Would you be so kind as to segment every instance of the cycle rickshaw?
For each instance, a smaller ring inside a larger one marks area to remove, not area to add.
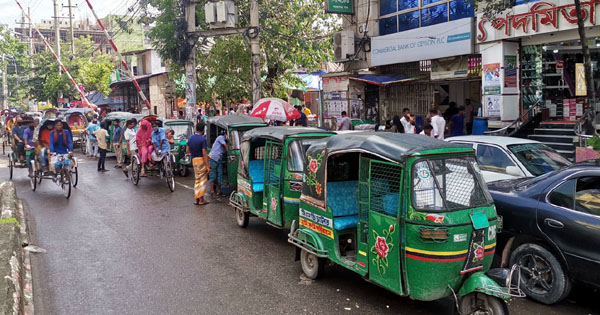
[[[18,151],[17,145],[12,137],[12,130],[17,124],[15,121],[14,124],[11,128],[11,132],[7,131],[8,141],[11,147],[11,152],[9,152],[8,157],[9,163],[8,167],[9,171],[9,179],[12,179],[13,177],[14,168],[27,168],[27,164],[28,154],[23,150],[23,156],[18,156],[19,152]],[[18,123],[19,127],[25,126],[33,121],[33,118],[28,117]]]
[[[156,163],[153,166],[147,165],[145,170],[147,175],[157,177],[166,181],[168,188],[172,193],[175,189],[175,185],[173,167],[176,161],[171,152],[167,152],[158,160],[154,159],[155,153],[151,159]],[[141,168],[142,166],[141,159],[138,154],[133,156],[132,167],[132,174],[131,179],[134,185],[138,185],[141,175]],[[150,115],[145,117],[141,120],[147,120],[151,122],[158,121],[159,128],[163,126],[161,117]]]
[[[39,144],[35,151],[35,158],[30,165],[30,181],[32,190],[35,191],[37,186],[41,184],[43,179],[53,180],[62,190],[64,195],[67,199],[70,197],[72,187],[76,187],[78,183],[78,164],[75,157],[70,158],[65,155],[58,155],[56,163],[60,169],[55,173],[45,170],[42,166],[42,158],[46,159],[46,163],[49,167],[51,160],[49,152],[50,134],[53,129],[55,124],[59,121],[63,122],[63,128],[72,133],[68,124],[59,119],[54,118],[45,119],[40,123],[39,128],[36,132],[38,133],[38,140]],[[47,152],[43,158],[42,151]]]
[[[81,151],[85,154],[87,149],[87,138],[85,134],[85,130],[88,125],[87,114],[93,110],[89,108],[70,108],[66,113],[66,120],[69,127],[72,131],[73,140],[73,144],[75,144],[75,140],[77,137]]]

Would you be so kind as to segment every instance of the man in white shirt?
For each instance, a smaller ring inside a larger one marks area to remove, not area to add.
[[[442,140],[444,139],[444,137],[446,122],[443,117],[439,116],[439,114],[437,110],[433,109],[430,110],[431,120],[431,124],[433,127],[432,137]]]
[[[350,130],[351,122],[350,118],[347,117],[347,113],[346,111],[342,111],[341,113],[342,117],[338,122],[339,128],[338,126],[338,130]]]
[[[404,108],[403,111],[403,116],[400,120],[403,126],[404,130],[405,133],[410,134],[414,134],[415,132],[415,126],[414,126],[412,121],[411,120],[410,111],[408,108]]]
[[[128,178],[128,169],[130,168],[133,157],[136,153],[138,148],[136,142],[136,132],[134,128],[136,124],[136,119],[132,119],[127,121],[127,128],[124,134],[124,137],[126,141],[127,149],[127,153],[129,157],[130,165],[122,168],[124,173]]]

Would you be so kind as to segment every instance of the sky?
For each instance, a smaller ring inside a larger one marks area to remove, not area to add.
[[[134,0],[90,0],[91,3],[99,17],[102,18],[109,14],[124,14],[128,13],[128,8],[138,1]],[[53,0],[19,0],[24,9],[31,8],[31,17],[34,23],[38,22],[42,19],[51,19],[54,15],[54,11]],[[12,28],[21,20],[21,11],[15,0],[0,0],[0,24],[5,24]],[[73,8],[73,12],[75,20],[84,20],[87,18],[94,22],[94,17],[85,0],[72,0],[72,5],[77,7]],[[68,18],[68,8],[62,6],[68,6],[68,0],[56,0],[59,7],[59,15]]]

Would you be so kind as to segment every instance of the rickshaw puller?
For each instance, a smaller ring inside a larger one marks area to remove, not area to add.
[[[63,130],[63,121],[56,121],[54,129],[50,134],[50,152],[52,156],[50,160],[50,170],[56,177],[56,171],[59,170],[62,166],[58,161],[58,155],[68,155],[68,158],[71,158],[73,154],[73,147],[72,136],[68,130]],[[70,159],[65,159],[64,162],[65,166],[68,167],[70,162]]]
[[[152,142],[156,148],[155,153],[158,161],[160,161],[171,149],[164,129],[158,126],[158,121],[154,120],[151,124],[153,129],[152,136]]]

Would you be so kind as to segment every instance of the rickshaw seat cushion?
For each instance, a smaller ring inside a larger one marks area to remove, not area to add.
[[[357,226],[359,222],[358,215],[349,215],[351,216],[336,217],[334,220],[334,228],[337,230],[344,230],[350,228],[354,228]]]
[[[337,182],[331,182],[327,183],[327,206],[331,209],[334,220],[334,228],[337,230],[342,230],[356,227],[358,224],[358,181],[341,181]]]
[[[262,192],[264,189],[264,160],[252,160],[248,162],[249,168],[249,174],[252,181],[252,188],[254,192]]]

